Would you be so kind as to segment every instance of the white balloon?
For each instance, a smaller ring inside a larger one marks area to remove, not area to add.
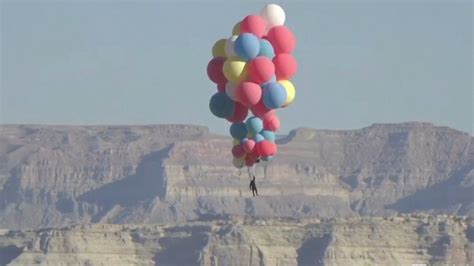
[[[276,4],[267,4],[262,10],[260,14],[260,15],[267,24],[267,29],[270,29],[271,27],[283,25],[285,21],[286,16],[284,11],[282,7]]]
[[[232,162],[234,167],[238,168],[242,168],[244,166],[244,162],[243,157],[241,158],[233,158],[233,161]]]
[[[239,37],[236,35],[234,35],[227,39],[224,49],[226,54],[228,58],[236,56],[236,54],[234,50],[234,46],[235,40]]]
[[[229,82],[226,83],[225,90],[226,93],[232,100],[237,101],[235,96],[236,90],[237,85],[229,81]]]

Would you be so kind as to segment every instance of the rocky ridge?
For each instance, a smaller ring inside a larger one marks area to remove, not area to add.
[[[302,128],[294,130],[279,139],[279,153],[273,162],[256,168],[260,197],[252,198],[248,189],[248,178],[245,170],[241,173],[231,166],[229,153],[231,142],[229,138],[212,134],[206,127],[187,125],[128,126],[58,126],[6,125],[0,126],[0,227],[14,229],[57,227],[80,223],[130,224],[135,223],[165,224],[192,221],[209,221],[234,217],[280,218],[291,217],[306,219],[330,217],[391,216],[400,213],[424,213],[474,216],[474,138],[466,133],[444,127],[438,127],[428,123],[403,123],[399,124],[377,124],[357,130],[317,130]]]
[[[215,220],[211,222],[189,222],[172,225],[114,225],[110,224],[76,225],[58,229],[49,229],[14,231],[5,230],[0,233],[0,264],[23,265],[40,264],[57,265],[61,264],[88,265],[281,265],[405,265],[419,264],[440,265],[468,265],[473,262],[474,248],[474,222],[472,218],[420,215],[403,215],[398,217],[375,218],[364,217],[350,218],[293,220],[289,219],[258,219],[244,218],[229,220]]]

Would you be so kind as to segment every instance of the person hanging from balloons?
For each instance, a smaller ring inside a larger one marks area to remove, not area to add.
[[[250,182],[249,188],[251,189],[254,197],[255,197],[256,194],[258,197],[258,193],[257,188],[255,182],[255,175],[254,175],[252,180]]]
[[[233,138],[232,154],[233,158],[232,162],[235,167],[240,169],[247,165],[250,180],[250,188],[254,195],[258,195],[256,187],[254,167],[261,161],[270,162],[277,151],[275,135],[280,126],[280,121],[276,113],[277,109],[285,108],[293,102],[295,97],[295,87],[290,80],[297,71],[297,63],[292,54],[296,46],[296,40],[290,29],[284,25],[286,17],[284,10],[277,4],[267,4],[258,15],[248,15],[234,26],[231,37],[218,40],[212,48],[213,59],[208,63],[207,70],[208,77],[217,85],[217,91],[211,98],[209,105],[211,113],[232,123],[230,127],[230,134]],[[250,111],[253,116],[248,117]]]
[[[258,197],[257,186],[256,188],[255,177],[255,166],[256,166],[255,164],[251,166],[247,166],[247,170],[249,177],[250,180],[249,189],[252,191],[254,198],[256,194]]]

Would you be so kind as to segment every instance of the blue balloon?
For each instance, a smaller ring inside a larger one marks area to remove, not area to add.
[[[273,156],[268,156],[266,157],[262,157],[263,162],[264,161],[268,161],[267,162],[272,160],[273,158]]]
[[[258,143],[264,140],[265,140],[264,136],[263,136],[260,134],[256,134],[253,139],[254,139],[255,142]]]
[[[265,39],[260,39],[260,49],[258,55],[259,56],[263,56],[273,59],[275,56],[274,48],[273,47],[269,41]]]
[[[247,131],[253,135],[254,135],[263,130],[263,122],[260,118],[256,117],[251,117],[247,119],[246,124]]]
[[[233,123],[230,128],[230,133],[233,138],[238,139],[242,139],[246,138],[247,134],[247,131],[246,124],[242,122],[236,122],[238,123]]]
[[[260,50],[260,44],[259,40],[255,35],[248,33],[244,33],[240,35],[239,35],[234,44],[234,49],[237,56],[246,61],[248,61],[256,57],[258,54]]]
[[[263,94],[262,96],[264,105],[269,109],[274,109],[282,107],[285,102],[287,97],[287,93],[285,89],[280,83],[276,82],[271,82],[264,86],[263,87]]]
[[[270,80],[262,84],[261,86],[264,87],[273,82],[276,82],[277,81],[276,76],[277,75],[273,75]]]
[[[220,118],[227,118],[233,115],[235,107],[235,103],[230,97],[229,98],[225,92],[217,92],[211,97],[209,105],[210,111],[216,116]]]
[[[264,139],[269,141],[274,142],[276,137],[275,138],[275,133],[271,131],[267,130],[263,130],[259,133],[264,137]]]

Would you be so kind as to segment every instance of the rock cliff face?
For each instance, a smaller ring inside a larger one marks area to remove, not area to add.
[[[425,123],[404,123],[400,124],[377,124],[358,130],[337,131],[300,128],[279,139],[279,152],[274,161],[256,168],[260,198],[251,198],[248,189],[248,178],[245,170],[241,174],[230,165],[231,139],[211,134],[206,127],[183,125],[133,126],[56,126],[10,125],[0,126],[0,227],[14,229],[67,226],[78,223],[172,223],[190,221],[208,221],[233,217],[281,218],[290,217],[306,219],[332,217],[389,216],[398,213],[440,213],[474,216],[474,138],[466,133]]]
[[[0,264],[22,265],[43,264],[56,265],[60,264],[87,265],[282,265],[408,265],[416,264],[454,265],[470,265],[473,261],[474,249],[474,221],[471,219],[442,216],[421,216],[408,215],[404,216],[381,218],[351,218],[296,220],[269,219],[245,220],[215,220],[211,222],[189,222],[171,226],[161,225],[119,225],[103,224],[70,226],[60,229],[49,229],[0,232]]]

